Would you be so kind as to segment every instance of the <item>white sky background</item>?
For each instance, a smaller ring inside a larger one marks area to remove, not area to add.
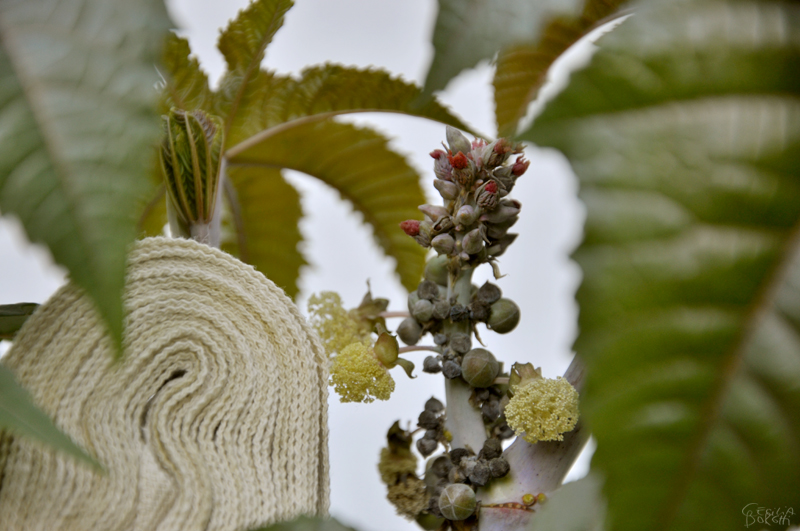
[[[573,296],[580,276],[577,267],[567,257],[579,240],[584,210],[576,198],[577,182],[562,155],[528,148],[531,167],[511,194],[524,203],[519,221],[513,230],[521,235],[499,262],[503,273],[509,275],[498,282],[505,295],[519,303],[523,320],[513,333],[503,336],[481,329],[484,342],[506,366],[515,361],[535,363],[549,378],[563,373],[571,358],[571,345],[575,337],[577,309]],[[286,17],[286,22],[267,51],[265,66],[283,73],[298,73],[307,65],[330,62],[363,67],[377,66],[420,84],[433,54],[430,42],[437,3],[432,0],[299,0]],[[419,372],[424,353],[412,353],[407,356],[417,364],[419,377],[412,381],[398,368],[392,372],[398,386],[390,401],[370,404],[340,404],[335,393],[330,399],[331,515],[362,530],[398,531],[419,528],[397,516],[385,496],[376,468],[379,450],[385,443],[385,432],[396,419],[413,423],[429,396],[444,397],[442,378]],[[300,306],[303,311],[309,294],[325,290],[339,291],[348,306],[358,305],[370,278],[373,295],[391,299],[390,309],[405,310],[405,292],[393,272],[393,261],[382,257],[369,230],[333,190],[304,175],[291,172],[289,180],[301,190],[306,217],[301,226],[306,241],[302,246],[311,265],[302,272]],[[27,245],[15,219],[3,218],[0,222],[0,304],[28,301],[43,302],[63,282],[63,272],[53,265],[46,250]],[[248,0],[172,0],[167,2],[173,17],[214,82],[221,74],[224,62],[215,47],[219,30]],[[430,203],[440,201],[432,186],[432,160],[427,154],[444,140],[444,125],[404,116],[358,115],[353,121],[368,122],[393,139],[392,145],[422,172]],[[495,135],[490,66],[460,76],[440,98],[478,131]],[[586,455],[572,471],[571,478],[584,474],[589,462]],[[491,277],[490,269],[476,271],[476,284]]]

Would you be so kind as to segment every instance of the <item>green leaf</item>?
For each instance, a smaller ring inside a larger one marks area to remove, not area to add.
[[[153,67],[169,22],[161,0],[135,2],[100,0],[48,0],[35,2],[0,1],[0,211],[19,217],[30,240],[47,244],[55,260],[69,269],[72,279],[91,295],[117,346],[121,345],[123,315],[122,300],[126,249],[135,237],[137,202],[149,189],[146,173],[160,128],[155,114],[156,92],[152,89],[158,78]]]
[[[531,520],[529,531],[600,531],[604,530],[605,506],[601,491],[602,482],[593,474],[578,480],[564,485],[547,498]]]
[[[421,216],[416,207],[426,201],[419,185],[419,176],[408,164],[404,158],[388,148],[386,139],[374,131],[317,117],[307,117],[271,129],[227,152],[229,167],[244,166],[257,166],[269,168],[287,168],[300,171],[317,178],[334,188],[364,216],[364,221],[371,225],[378,243],[387,255],[397,260],[397,271],[404,286],[410,290],[414,289],[422,277],[424,266],[424,250],[397,226],[406,219],[417,219]],[[270,209],[264,209],[266,216]]]
[[[161,114],[167,114],[172,107],[188,111],[192,111],[197,109],[208,110],[213,108],[213,94],[209,87],[207,75],[201,68],[197,59],[191,56],[189,41],[174,34],[169,34],[165,44],[163,54],[163,65],[165,81],[160,109]]]
[[[137,232],[140,238],[160,236],[164,236],[164,228],[167,223],[166,192],[165,185],[161,184],[151,199],[142,209],[142,213],[137,228]]]
[[[218,46],[226,61],[228,69],[220,83],[217,106],[213,112],[225,118],[226,122],[225,126],[226,136],[230,134],[232,124],[238,119],[247,120],[245,113],[240,113],[238,109],[248,107],[247,102],[253,97],[252,93],[257,91],[250,87],[251,82],[261,76],[260,65],[263,59],[266,48],[283,23],[285,14],[293,5],[292,0],[255,0],[245,9],[240,11],[238,15],[220,35]],[[227,140],[226,145],[235,145]]]
[[[514,45],[501,50],[496,61],[496,69],[493,81],[495,108],[499,136],[513,136],[516,132],[517,123],[526,114],[529,103],[535,100],[540,89],[547,79],[547,73],[552,64],[570,47],[596,27],[598,22],[612,15],[620,5],[626,4],[629,0],[586,0],[581,14],[558,17],[548,20],[537,40]]]
[[[470,128],[435,99],[427,102],[422,106],[417,106],[416,102],[422,90],[413,83],[408,83],[380,69],[360,69],[333,64],[310,67],[303,71],[297,86],[289,93],[286,108],[285,121],[314,114],[327,113],[388,111],[401,113],[431,119],[463,130],[472,132]]]
[[[0,305],[0,339],[12,339],[28,318],[39,306],[39,304],[33,303],[16,303],[18,304]]]
[[[800,7],[787,2],[646,2],[638,13],[605,39],[587,70],[573,74],[570,86],[548,106],[524,138],[563,150],[581,181],[581,196],[587,207],[585,240],[575,255],[585,277],[577,295],[581,310],[576,350],[587,364],[587,383],[581,401],[599,446],[591,464],[604,474],[609,520],[615,530],[664,530],[733,529],[745,526],[744,507],[751,502],[770,509],[800,506],[800,170]]]
[[[11,371],[0,364],[0,428],[17,435],[33,438],[86,463],[98,469],[103,469],[97,462],[80,448],[66,435],[55,426],[47,414],[35,406],[26,390],[17,383]]]
[[[307,264],[298,247],[302,239],[299,227],[302,211],[299,195],[295,188],[285,181],[279,169],[246,166],[228,168],[227,176],[231,185],[225,190],[230,212],[233,231],[224,235],[221,248],[256,268],[293,298],[298,294],[297,280],[302,266]]]
[[[433,36],[434,56],[426,77],[424,92],[426,96],[445,88],[451,79],[464,70],[476,66],[480,61],[492,59],[499,50],[516,43],[534,41],[538,36],[545,20],[560,14],[576,13],[578,0],[542,0],[534,2],[527,0],[438,0],[439,9]]]
[[[301,516],[291,521],[278,523],[264,527],[252,531],[355,531],[355,529],[343,525],[333,518],[329,519],[325,519],[316,517]]]

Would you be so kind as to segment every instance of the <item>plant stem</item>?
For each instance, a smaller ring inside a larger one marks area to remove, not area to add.
[[[503,453],[510,466],[510,473],[505,477],[495,481],[486,489],[481,489],[478,493],[478,498],[481,502],[480,531],[522,531],[528,528],[530,519],[534,512],[520,508],[498,507],[492,506],[512,502],[521,503],[523,494],[551,493],[560,487],[566,475],[588,440],[590,434],[580,421],[573,430],[564,434],[564,441],[541,441],[532,445],[519,436]],[[579,392],[582,388],[585,370],[583,365],[576,355],[564,376]]]
[[[410,317],[410,313],[405,311],[386,311],[379,313],[379,317],[386,318],[406,318]]]
[[[420,351],[428,351],[439,352],[441,348],[432,346],[419,346],[413,345],[415,346],[406,346],[398,348],[398,354],[401,354],[409,352]]]
[[[486,438],[486,432],[480,411],[470,405],[469,399],[473,389],[459,377],[454,379],[445,379],[445,387],[447,410],[445,425],[446,429],[452,434],[452,448],[469,447],[477,454],[481,449]],[[465,268],[460,270],[458,278],[449,282],[449,288],[456,297],[456,302],[465,306],[470,302],[472,284],[471,286],[472,268]],[[449,322],[445,324],[445,332],[449,337],[454,333],[470,333],[469,320],[455,323]]]

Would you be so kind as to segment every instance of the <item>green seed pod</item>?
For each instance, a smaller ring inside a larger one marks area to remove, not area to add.
[[[407,303],[408,311],[411,312],[414,306],[420,299],[419,295],[416,290],[411,292],[410,292],[408,296]]]
[[[444,488],[439,498],[439,508],[443,516],[449,520],[464,520],[470,517],[475,511],[477,503],[475,494],[471,487],[464,484],[459,483],[455,484],[451,484]]]
[[[407,345],[415,345],[421,337],[422,333],[422,329],[418,322],[412,316],[403,320],[397,328],[397,336]]]
[[[388,368],[393,368],[397,363],[399,346],[396,338],[385,332],[380,334],[373,348],[377,359],[383,365]]]
[[[462,376],[472,387],[481,388],[489,387],[497,376],[499,374],[500,366],[496,359],[488,350],[481,348],[477,348],[471,350],[465,354],[462,360]]]
[[[412,316],[420,322],[425,322],[429,321],[432,317],[433,313],[433,304],[429,300],[421,299],[415,303],[411,311]]]
[[[438,256],[428,261],[425,267],[424,278],[434,282],[442,286],[446,286],[448,282],[448,256]]]
[[[449,255],[453,253],[455,249],[455,241],[451,235],[446,233],[444,234],[440,234],[433,238],[431,242],[432,247],[441,255]]]
[[[490,316],[487,325],[490,329],[498,333],[503,334],[510,332],[516,327],[520,319],[520,309],[511,299],[502,298],[490,306]]]
[[[433,313],[433,317],[439,320],[444,320],[449,316],[450,310],[450,304],[445,300],[438,300],[434,302]]]

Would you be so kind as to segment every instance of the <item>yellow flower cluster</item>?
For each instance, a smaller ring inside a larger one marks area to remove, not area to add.
[[[310,321],[320,338],[329,356],[341,351],[350,344],[358,342],[366,344],[371,343],[371,333],[370,329],[354,317],[352,313],[344,309],[341,298],[337,293],[328,291],[309,297],[308,308],[310,316]]]
[[[505,415],[509,426],[519,435],[525,434],[524,439],[532,444],[540,441],[563,440],[563,434],[572,430],[579,419],[578,394],[571,384],[561,377],[556,379],[538,378],[527,380],[514,387],[514,396],[505,408]]]
[[[395,383],[385,367],[377,360],[371,348],[363,343],[355,342],[346,346],[334,357],[330,371],[330,379],[335,391],[340,395],[341,402],[364,402],[369,403],[376,399],[387,400],[395,388]]]
[[[410,520],[414,520],[428,505],[428,499],[426,495],[426,487],[424,481],[414,476],[410,476],[387,489],[387,498],[395,507],[398,514]]]
[[[394,452],[384,446],[381,450],[378,468],[382,481],[387,485],[393,485],[398,482],[400,477],[404,475],[415,475],[417,463],[417,457],[409,450]]]

